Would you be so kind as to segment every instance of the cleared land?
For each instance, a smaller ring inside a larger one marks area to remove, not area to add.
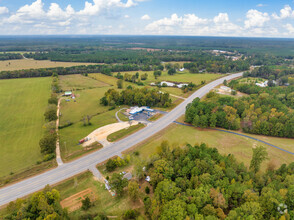
[[[90,172],[86,172],[68,180],[56,186],[55,188],[60,191],[60,195],[62,200],[67,198],[80,192],[87,189],[91,189],[93,193],[94,193],[96,197],[96,201],[94,202],[95,206],[91,207],[86,213],[97,213],[97,210],[103,210],[107,216],[115,216],[120,215],[126,210],[135,208],[142,207],[142,203],[140,202],[134,203],[130,201],[126,192],[123,197],[119,198],[115,197],[114,199],[111,195],[105,188],[104,184],[94,180],[93,176]],[[72,219],[79,219],[79,216],[85,212],[78,210],[69,214]]]
[[[0,162],[0,177],[7,175],[12,172],[17,172],[25,169],[35,164],[38,160],[42,159],[39,146],[39,141],[42,137],[43,131],[42,127],[45,122],[43,115],[47,106],[47,102],[50,95],[51,77],[47,77],[45,78],[15,79],[5,80],[0,80]]]
[[[225,154],[234,154],[238,161],[243,162],[248,167],[252,156],[252,147],[259,146],[263,146],[267,148],[267,151],[271,160],[273,160],[277,166],[279,166],[284,163],[289,163],[293,162],[294,156],[256,141],[243,137],[223,132],[206,129],[200,129],[181,125],[173,124],[150,139],[146,141],[137,148],[135,150],[140,152],[140,158],[146,158],[150,155],[156,152],[156,148],[160,145],[162,141],[167,140],[173,146],[183,146],[188,143],[192,145],[199,143],[207,143],[210,147],[214,147],[218,149],[220,153]],[[279,138],[258,136],[256,135],[250,135],[258,138],[263,139],[268,142],[273,144],[277,144],[277,146],[293,152],[294,140],[290,139]]]
[[[67,67],[85,65],[96,65],[92,63],[85,63],[65,62],[57,62],[45,60],[43,61],[39,61],[31,59],[19,59],[21,60],[16,60],[0,61],[0,71],[9,71],[27,69],[33,69],[46,68],[63,67]]]

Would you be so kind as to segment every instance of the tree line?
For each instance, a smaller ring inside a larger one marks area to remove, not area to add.
[[[132,88],[130,85],[128,88],[120,92],[114,89],[109,89],[101,99],[100,104],[107,106],[124,105],[135,106],[133,105],[144,106],[148,106],[152,107],[156,106],[161,107],[169,107],[171,104],[171,100],[169,96],[169,93],[163,93],[158,90],[159,89],[136,88]]]
[[[17,53],[0,53],[0,59],[1,61],[8,60],[22,59],[23,58],[21,54]]]
[[[204,101],[202,101],[198,98],[188,105],[185,114],[185,121],[199,127],[219,127],[227,129],[236,130],[242,129],[245,133],[260,134],[270,136],[294,138],[294,116],[293,111],[280,101],[267,93],[263,93],[259,95],[253,95],[236,99],[232,97],[222,97],[215,93],[212,92],[207,95],[208,99]]]
[[[41,153],[44,155],[43,161],[48,161],[54,158],[55,158],[56,142],[58,137],[56,131],[56,121],[58,117],[57,114],[58,96],[57,92],[61,91],[60,90],[58,80],[58,75],[56,74],[52,76],[52,80],[51,91],[52,91],[51,96],[48,100],[48,105],[44,114],[45,120],[46,120],[46,124],[44,126],[45,129],[43,137],[40,139],[39,144]]]

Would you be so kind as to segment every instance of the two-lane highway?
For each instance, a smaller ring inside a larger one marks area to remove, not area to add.
[[[39,190],[43,188],[48,184],[52,185],[71,177],[93,167],[93,166],[121,153],[131,147],[149,138],[169,125],[178,118],[185,113],[185,109],[188,103],[192,102],[197,97],[201,98],[216,86],[222,84],[225,79],[230,80],[242,76],[243,73],[235,73],[216,80],[204,86],[198,90],[174,109],[152,124],[141,130],[127,137],[100,150],[85,156],[72,162],[64,164],[56,168],[35,176],[0,189],[0,206]]]

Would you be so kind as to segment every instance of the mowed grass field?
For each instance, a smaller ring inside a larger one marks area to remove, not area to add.
[[[16,79],[0,80],[0,160],[0,177],[6,176],[12,172],[17,172],[25,169],[35,164],[38,160],[42,159],[39,146],[39,141],[42,137],[43,131],[42,127],[45,122],[44,117],[44,113],[48,103],[47,102],[50,96],[52,79],[49,77],[44,78]]]
[[[205,143],[210,147],[216,147],[221,154],[234,154],[238,161],[242,162],[249,167],[250,162],[252,155],[252,148],[258,146],[262,146],[266,147],[270,160],[264,163],[263,168],[266,168],[266,164],[271,160],[277,165],[277,167],[284,163],[290,163],[294,161],[294,156],[286,153],[282,151],[261,143],[248,138],[226,133],[224,132],[206,129],[202,129],[180,125],[174,124],[157,134],[137,147],[135,150],[140,152],[140,157],[145,158],[156,152],[156,148],[165,140],[169,141],[171,146],[183,146],[189,143],[190,145]],[[254,137],[262,139],[270,143],[275,144],[279,147],[294,152],[293,145],[294,147],[294,139],[277,138],[254,135]]]
[[[98,80],[92,80],[94,79],[78,74],[73,75],[59,76],[60,85],[63,91],[70,90],[75,90],[88,89],[95,88],[106,87],[110,85],[106,83]]]
[[[39,61],[31,59],[19,59],[21,60],[16,60],[0,61],[0,71],[11,71],[15,70],[32,69],[46,68],[63,67],[67,67],[85,65],[93,65],[93,63],[86,63],[66,62],[57,62],[45,60],[43,61]]]

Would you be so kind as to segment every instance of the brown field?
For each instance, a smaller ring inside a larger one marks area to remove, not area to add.
[[[33,69],[46,68],[63,67],[67,67],[85,65],[95,65],[95,63],[86,63],[66,62],[55,62],[46,60],[42,61],[39,61],[31,59],[19,59],[21,60],[16,60],[0,61],[0,71],[10,71],[28,69]]]
[[[134,48],[127,48],[130,50],[147,50],[149,52],[157,51],[161,51],[161,49],[157,49],[147,48],[136,47]]]
[[[90,198],[91,202],[94,202],[96,199],[94,193],[91,188],[87,188],[89,189],[84,190],[69,197],[61,201],[60,203],[63,209],[64,208],[68,208],[68,211],[71,212],[72,212],[81,208],[82,206],[82,200],[88,197]]]

